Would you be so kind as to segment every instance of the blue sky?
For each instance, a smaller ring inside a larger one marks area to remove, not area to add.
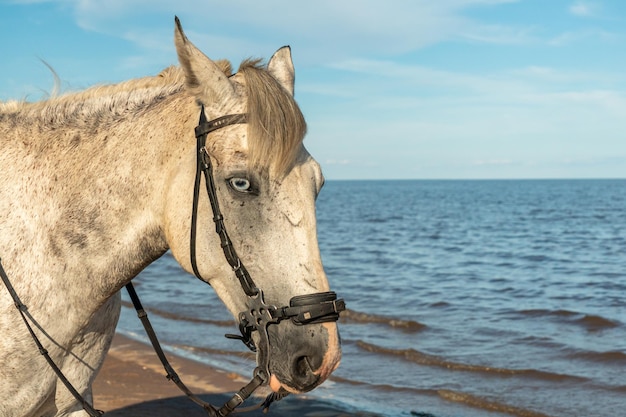
[[[64,92],[156,73],[177,61],[172,39],[174,14],[179,16],[189,38],[211,58],[228,58],[237,64],[248,56],[268,58],[280,46],[290,44],[296,68],[296,96],[310,125],[305,144],[321,164],[328,179],[473,178],[626,178],[626,1],[522,0],[325,0],[301,2],[281,0],[248,1],[174,0],[0,0],[0,57],[0,100],[15,99],[39,100],[53,89],[54,80],[43,59],[57,71]]]

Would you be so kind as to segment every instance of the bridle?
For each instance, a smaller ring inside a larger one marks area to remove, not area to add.
[[[335,292],[322,292],[292,297],[289,302],[289,306],[278,307],[266,303],[261,289],[255,284],[237,253],[228,235],[220,209],[213,174],[211,158],[206,148],[207,135],[223,127],[247,122],[247,114],[231,114],[208,121],[202,105],[199,123],[195,130],[197,141],[197,162],[192,209],[190,241],[190,255],[192,268],[195,275],[206,282],[201,276],[197,266],[196,244],[198,208],[201,180],[203,174],[216,228],[226,260],[232,268],[247,298],[247,309],[238,314],[239,328],[241,335],[225,335],[229,338],[240,340],[251,350],[258,353],[258,364],[253,373],[253,378],[220,408],[202,400],[187,388],[169,363],[162,349],[145,311],[131,282],[126,285],[127,291],[157,355],[161,361],[169,379],[173,381],[191,400],[202,407],[210,417],[224,417],[232,413],[258,388],[269,383],[269,353],[270,343],[268,327],[273,324],[278,325],[281,321],[290,320],[296,325],[303,325],[337,321],[341,311],[345,310],[344,299],[337,299]],[[34,332],[29,322],[32,318],[27,313],[28,308],[21,301],[0,262],[0,276],[37,347],[59,379],[91,417],[99,417],[105,413],[100,410],[96,410],[73,386],[49,355]],[[268,408],[271,403],[284,397],[288,393],[272,393],[260,405],[236,411],[249,411],[261,407]],[[254,331],[258,332],[258,342],[253,339]]]
[[[241,335],[227,335],[227,337],[240,340],[253,351],[258,352],[258,365],[254,372],[253,381],[258,380],[258,386],[265,385],[269,382],[269,351],[270,343],[267,326],[289,319],[297,325],[338,321],[340,311],[346,310],[343,299],[337,299],[336,292],[322,292],[292,297],[288,306],[278,307],[265,303],[263,292],[254,282],[238,255],[226,230],[223,216],[220,210],[213,173],[211,158],[206,147],[207,135],[225,126],[247,123],[247,114],[231,114],[208,121],[202,105],[198,126],[194,129],[197,140],[197,162],[192,209],[190,244],[190,253],[192,269],[198,278],[202,278],[197,266],[196,253],[196,233],[201,177],[203,173],[216,229],[225,257],[239,281],[242,289],[247,297],[247,309],[238,314],[239,328]],[[252,334],[258,331],[258,342],[253,341]]]

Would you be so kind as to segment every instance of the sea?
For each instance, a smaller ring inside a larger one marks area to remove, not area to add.
[[[345,299],[348,309],[339,322],[343,351],[342,364],[329,380],[307,396],[334,403],[348,413],[358,410],[385,416],[454,417],[626,417],[626,179],[604,180],[469,180],[327,181],[317,201],[318,235],[322,258],[332,289]],[[168,253],[134,279],[152,324],[168,351],[249,377],[255,364],[242,343],[224,338],[224,333],[238,333],[233,320],[210,287],[184,272]],[[147,340],[126,294],[118,332],[147,344]]]

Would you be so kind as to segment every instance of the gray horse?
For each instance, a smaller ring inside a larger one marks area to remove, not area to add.
[[[143,78],[32,103],[0,103],[0,258],[14,289],[28,309],[26,313],[40,341],[75,389],[91,402],[91,386],[109,348],[120,311],[119,289],[169,249],[183,268],[191,273],[190,248],[191,213],[197,153],[194,131],[202,105],[208,119],[246,112],[247,122],[226,126],[208,134],[206,149],[212,160],[217,194],[232,243],[270,305],[287,306],[291,297],[328,291],[329,287],[318,250],[314,201],[324,182],[320,167],[301,144],[307,127],[294,98],[294,71],[289,47],[278,50],[265,68],[255,61],[245,61],[233,76],[228,63],[211,61],[186,38],[177,20],[175,42],[181,68],[168,68],[156,77]],[[60,381],[38,351],[8,293],[0,286],[0,413],[1,417],[84,416],[88,415]],[[305,392],[322,383],[338,365],[342,353],[335,321],[298,326],[289,321],[269,326],[269,346],[262,354],[269,357],[269,385],[274,391]],[[235,317],[247,308],[248,298],[223,254],[206,193],[199,199],[196,248],[197,274],[210,284]]]

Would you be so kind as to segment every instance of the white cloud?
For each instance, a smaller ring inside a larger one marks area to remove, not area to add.
[[[478,160],[472,161],[471,165],[475,165],[479,166],[490,165],[500,166],[505,165],[511,165],[515,162],[509,159],[491,159],[489,160]]]
[[[48,3],[61,2],[58,0],[8,0],[7,3],[12,4],[17,4],[26,5],[35,4]]]
[[[566,47],[557,51],[562,55],[544,58],[556,50],[545,45],[562,46],[585,40],[584,44],[618,39],[606,31],[569,25],[573,19],[565,14],[555,27],[538,16],[529,26],[504,15],[507,6],[489,12],[483,21],[478,9],[511,2],[504,0],[399,0],[391,7],[381,0],[346,1],[324,0],[293,5],[285,0],[215,2],[211,0],[57,0],[85,29],[128,41],[133,48],[119,51],[120,60],[110,66],[136,69],[137,74],[153,72],[176,61],[173,43],[173,14],[178,13],[190,39],[211,56],[236,60],[249,56],[269,56],[279,46],[291,42],[298,72],[297,95],[311,125],[306,145],[333,172],[351,176],[358,167],[379,165],[388,171],[369,170],[368,175],[394,176],[394,172],[422,167],[410,175],[450,176],[445,167],[464,167],[493,177],[504,171],[515,177],[533,161],[540,165],[558,164],[557,157],[579,160],[588,156],[599,162],[606,154],[626,155],[622,120],[626,110],[626,75],[608,66],[602,70],[586,70],[585,51],[577,48],[576,61],[559,61],[568,51]],[[600,8],[596,3],[577,1],[567,10],[575,16],[596,17]],[[548,39],[554,28],[562,33]],[[621,30],[613,25],[605,30]]]
[[[254,1],[250,0],[235,0],[227,2],[216,2],[204,0],[112,0],[56,0],[60,4],[71,7],[78,24],[83,29],[121,37],[130,32],[140,30],[171,36],[173,15],[178,14],[186,27],[206,34],[237,39],[242,33],[253,34],[247,38],[276,47],[288,42],[296,43],[304,50],[303,54],[319,61],[321,57],[333,59],[339,56],[357,56],[374,53],[385,56],[408,52],[447,40],[462,40],[476,42],[521,43],[530,41],[530,29],[493,25],[484,25],[463,15],[469,9],[514,2],[510,0],[442,0],[438,1],[396,0],[391,8],[389,3],[378,0],[363,0],[358,2],[327,0],[299,3],[296,8],[291,1],[283,0]],[[147,24],[146,16],[152,17]]]
[[[497,25],[479,25],[477,24],[459,34],[459,38],[478,43],[483,43],[503,45],[525,45],[539,42],[539,39],[535,33],[536,28],[529,26]]]
[[[575,3],[571,4],[568,10],[572,14],[576,16],[583,17],[588,17],[593,16],[596,9],[597,5],[587,1],[576,1]]]
[[[572,31],[568,31],[560,34],[548,40],[548,45],[560,47],[573,44],[584,40],[597,39],[603,42],[612,42],[620,40],[621,35],[598,29],[583,29],[585,30]]]
[[[331,68],[351,75],[338,77],[324,89],[347,99],[332,104],[323,114],[319,114],[307,145],[314,155],[322,155],[324,160],[347,158],[359,165],[379,161],[382,166],[426,166],[435,162],[451,169],[475,170],[473,175],[488,177],[501,176],[518,177],[529,171],[539,176],[553,176],[551,169],[562,165],[559,158],[565,156],[577,160],[587,157],[602,158],[607,155],[626,155],[626,147],[623,143],[623,116],[626,112],[626,92],[617,87],[626,84],[626,75],[609,71],[588,71],[531,65],[515,69],[477,73],[436,69],[418,65],[399,64],[395,62],[359,59],[336,62]],[[413,173],[419,176],[445,176],[444,170]],[[340,175],[329,163],[329,175]],[[532,160],[542,169],[530,169]],[[340,145],[350,141],[353,147]],[[614,163],[611,173],[619,170]],[[564,176],[575,171],[573,166]]]

